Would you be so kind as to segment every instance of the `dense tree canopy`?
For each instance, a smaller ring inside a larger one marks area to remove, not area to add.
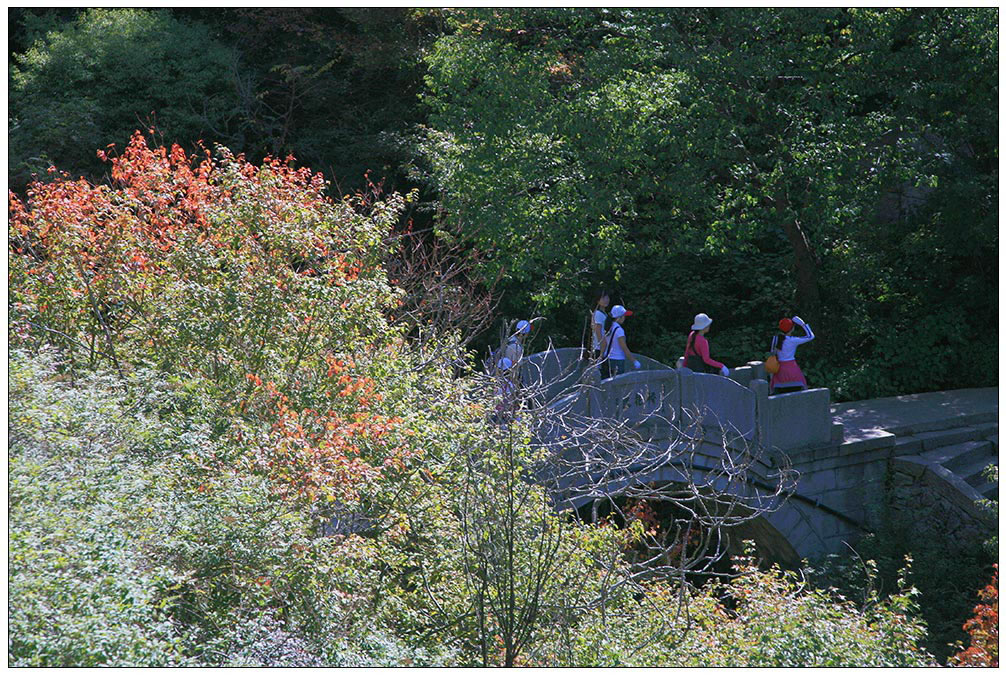
[[[77,12],[13,11],[11,98],[11,178],[17,188],[50,163],[95,178],[104,170],[91,149],[123,144],[133,129],[155,121],[161,134],[187,148],[219,142],[252,158],[292,154],[328,176],[335,191],[350,191],[371,181],[423,190],[407,217],[479,252],[481,278],[496,285],[505,315],[544,315],[546,333],[561,345],[580,341],[589,288],[613,285],[617,300],[638,311],[628,329],[633,349],[670,363],[678,357],[691,316],[702,310],[715,318],[714,352],[731,366],[762,357],[778,316],[799,313],[814,325],[820,338],[804,351],[809,378],[841,400],[994,383],[997,371],[997,76],[998,38],[995,12],[987,9],[679,9],[363,10],[92,10]]]
[[[368,170],[397,184],[402,178],[398,167],[407,158],[401,139],[410,124],[422,118],[416,99],[420,85],[419,48],[427,39],[436,18],[408,10],[246,8],[242,9],[112,10],[11,10],[11,176],[14,184],[23,188],[33,171],[42,172],[51,162],[72,173],[96,177],[102,173],[92,151],[112,143],[121,148],[134,129],[155,126],[165,141],[192,150],[197,142],[220,143],[256,159],[290,154],[334,180],[333,189],[349,193],[364,186]]]
[[[172,141],[187,143],[203,138],[210,139],[234,106],[234,94],[229,75],[237,54],[212,38],[207,27],[181,21],[165,11],[91,9],[82,13],[69,25],[46,32],[24,54],[15,54],[10,83],[10,147],[9,170],[16,182],[24,183],[30,171],[41,172],[54,163],[72,174],[94,175],[102,170],[94,150],[113,143],[121,146],[136,128],[156,127]]]
[[[819,345],[833,348],[815,352],[815,375],[844,398],[957,386],[963,369],[973,385],[994,383],[995,279],[997,230],[996,149],[985,140],[994,137],[996,27],[988,12],[938,10],[676,10],[480,10],[452,15],[454,32],[438,40],[429,56],[427,157],[447,215],[442,225],[492,252],[488,277],[505,268],[512,311],[533,308],[555,319],[550,329],[575,341],[588,288],[613,282],[623,303],[640,311],[630,331],[635,348],[669,361],[678,357],[691,315],[703,311],[718,319],[718,352],[734,363],[761,357],[766,336],[779,316],[800,313],[821,328]],[[947,200],[963,196],[968,193],[966,211],[947,217]],[[949,54],[966,74],[941,63]],[[963,106],[970,110],[959,119],[947,112]]]

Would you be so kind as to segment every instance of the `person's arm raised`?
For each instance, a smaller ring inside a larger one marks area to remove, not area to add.
[[[794,340],[798,345],[813,340],[815,336],[810,326],[798,316],[792,317],[793,322],[803,328],[806,336],[800,337],[789,336],[791,337],[789,339]]]

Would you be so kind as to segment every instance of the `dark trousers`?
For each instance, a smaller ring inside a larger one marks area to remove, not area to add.
[[[614,377],[626,372],[626,366],[625,359],[613,359],[609,358],[607,362],[609,369],[609,377]]]
[[[598,364],[598,370],[601,371],[601,378],[606,379],[620,375],[626,371],[626,363],[625,359],[613,359],[607,358],[602,361],[601,358],[602,354],[600,349],[595,349],[590,352],[594,358],[594,362]]]

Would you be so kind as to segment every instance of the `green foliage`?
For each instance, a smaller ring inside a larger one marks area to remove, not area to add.
[[[241,53],[242,88],[238,114],[225,133],[215,139],[252,157],[296,155],[302,162],[336,181],[335,188],[342,195],[365,189],[374,174],[390,188],[406,191],[400,166],[408,161],[410,149],[401,143],[402,134],[423,115],[415,101],[421,82],[419,55],[436,19],[436,9],[427,15],[407,8],[300,7],[296,8],[247,8],[175,11],[215,27],[220,37]]]
[[[398,8],[218,8],[160,10],[64,10],[16,9],[11,11],[11,50],[16,67],[26,81],[24,93],[12,91],[11,102],[14,184],[22,188],[33,171],[39,172],[53,163],[95,181],[103,170],[88,150],[126,137],[133,128],[155,125],[168,141],[190,148],[200,139],[221,143],[253,159],[292,154],[333,181],[333,189],[343,195],[366,189],[373,173],[393,189],[406,190],[403,165],[409,162],[411,148],[404,140],[407,129],[424,115],[415,100],[422,82],[419,53],[439,23],[439,11]],[[82,62],[58,67],[82,78],[52,85],[50,74],[58,63],[82,55]]]
[[[231,73],[237,55],[214,39],[204,26],[182,22],[163,10],[131,9],[88,9],[71,23],[46,31],[24,54],[15,54],[11,68],[9,137],[10,141],[9,174],[15,184],[25,185],[33,172],[41,173],[54,162],[73,174],[95,176],[102,170],[93,150],[126,139],[136,127],[156,126],[168,141],[190,145],[223,127],[237,100]]]
[[[606,596],[626,598],[632,593],[600,564],[620,551],[626,534],[583,525],[553,510],[548,492],[528,478],[536,459],[517,423],[501,428],[488,427],[459,410],[455,416],[455,433],[440,433],[437,448],[430,453],[431,484],[423,498],[413,502],[404,550],[382,555],[383,560],[398,560],[408,579],[389,608],[389,620],[408,632],[417,631],[425,639],[442,640],[457,652],[458,665],[556,665],[541,651],[557,639],[569,638],[597,600]]]
[[[887,667],[933,666],[933,658],[918,646],[925,633],[924,625],[908,616],[914,609],[916,592],[902,580],[887,602],[879,602],[875,596],[865,610],[859,610],[851,603],[824,591],[803,588],[797,573],[774,571],[758,572],[751,562],[742,560],[739,567],[743,574],[727,588],[728,596],[737,602],[735,619],[720,623],[715,629],[695,636],[696,653],[693,664],[708,666],[787,667]],[[711,641],[713,648],[704,653],[699,647],[704,639]]]
[[[447,215],[441,226],[489,252],[483,275],[504,278],[506,312],[555,316],[553,336],[566,345],[578,339],[588,288],[612,282],[623,305],[647,309],[634,319],[629,334],[633,349],[670,363],[678,356],[690,317],[701,310],[717,319],[717,352],[732,364],[762,357],[777,316],[798,313],[814,324],[820,343],[804,348],[816,383],[832,386],[839,400],[995,382],[995,215],[993,120],[996,37],[992,13],[982,10],[691,10],[524,10],[465,10],[450,14],[453,32],[439,39],[427,57],[430,121],[424,152]]]
[[[149,568],[142,552],[144,520],[161,516],[150,508],[149,484],[156,479],[133,452],[140,439],[156,429],[149,420],[126,416],[116,402],[101,394],[99,383],[92,389],[59,391],[60,385],[41,380],[55,376],[50,366],[26,361],[14,353],[10,369],[9,546],[9,665],[42,667],[127,666],[172,666],[193,664],[185,654],[184,636],[158,608],[160,587],[174,583],[175,575],[164,567]]]
[[[990,517],[998,523],[999,499],[981,499],[978,503],[980,507],[987,511]],[[998,484],[999,480],[999,469],[997,464],[991,464],[985,468],[983,474],[988,482]],[[998,550],[998,533],[996,533],[984,543],[985,549],[990,553],[997,554]]]
[[[877,601],[865,610],[828,591],[807,589],[796,573],[759,569],[749,560],[736,560],[738,577],[723,584],[711,584],[689,594],[687,612],[680,610],[678,589],[653,585],[644,597],[614,598],[604,613],[589,613],[566,635],[556,626],[535,649],[539,665],[631,667],[851,667],[933,666],[933,658],[918,646],[925,626],[908,615],[914,608],[914,591],[907,586],[886,601]]]
[[[523,481],[520,466],[529,459],[523,436],[508,439],[484,426],[485,409],[433,372],[411,381],[403,407],[421,406],[407,422],[427,454],[421,470],[404,477],[386,476],[361,503],[371,523],[367,533],[326,536],[314,503],[278,498],[273,486],[246,460],[247,444],[214,430],[223,412],[200,386],[139,369],[124,380],[108,372],[74,380],[47,357],[14,352],[11,371],[11,664],[34,665],[470,665],[503,661],[505,644],[492,637],[504,634],[512,578],[517,611],[530,622],[525,642],[512,662],[527,665],[902,665],[927,663],[917,646],[921,628],[905,614],[913,608],[900,595],[862,612],[821,592],[807,592],[791,577],[757,572],[749,566],[722,591],[712,586],[697,594],[668,585],[630,586],[608,572],[639,531],[570,523],[553,512],[540,490]],[[267,433],[268,415],[239,422],[248,436]],[[541,583],[537,617],[526,613],[535,584]],[[482,629],[477,611],[481,594],[487,610]],[[506,556],[508,537],[513,537],[513,559]]]
[[[215,440],[206,416],[214,411],[206,400],[184,415],[192,394],[156,374],[137,372],[124,382],[106,373],[72,383],[48,356],[32,358],[14,352],[11,367],[10,548],[11,664],[53,667],[209,665],[300,666],[342,661],[394,665],[390,657],[358,657],[362,636],[370,632],[366,595],[375,586],[374,549],[358,538],[319,537],[312,514],[275,498],[269,482],[240,467],[219,465],[220,438]],[[387,637],[384,648],[418,661],[401,643]]]
[[[421,181],[427,201],[410,208],[409,216],[482,250],[482,280],[501,278],[501,309],[507,316],[542,315],[557,345],[579,341],[588,289],[608,284],[626,306],[646,308],[628,328],[632,349],[669,363],[679,356],[690,317],[702,310],[717,319],[714,355],[734,365],[762,357],[777,317],[798,313],[814,325],[820,339],[800,351],[812,384],[828,385],[839,400],[967,386],[992,386],[997,378],[997,22],[990,8],[844,9],[729,9],[307,10],[243,9],[15,11],[11,97],[11,179],[16,187],[51,162],[95,179],[102,169],[89,150],[122,139],[151,115],[168,139],[188,146],[206,135],[254,158],[291,153],[328,175],[337,191],[369,184],[368,170],[397,184]]]
[[[876,598],[893,594],[901,588],[899,580],[903,574],[903,562],[907,556],[913,560],[906,579],[919,591],[916,613],[928,628],[920,643],[942,663],[953,653],[952,644],[966,638],[961,627],[974,604],[975,592],[985,584],[992,564],[997,560],[998,550],[989,548],[974,532],[951,531],[941,527],[940,515],[918,507],[909,513],[887,512],[882,519],[883,526],[857,543],[855,556],[834,556],[819,564],[815,582],[819,585],[835,585],[848,597],[857,599],[861,605],[868,606]],[[864,567],[863,559],[868,561],[869,567]]]

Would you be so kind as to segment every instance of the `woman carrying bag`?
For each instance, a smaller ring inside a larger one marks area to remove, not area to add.
[[[708,332],[713,320],[704,313],[696,314],[686,345],[684,357],[684,366],[697,373],[719,374],[723,376],[729,376],[730,371],[724,364],[711,358],[708,341],[705,336]]]
[[[626,342],[625,332],[622,325],[627,316],[631,316],[632,312],[617,304],[611,309],[612,324],[605,336],[607,343],[605,354],[608,365],[609,377],[614,377],[626,372],[626,360],[631,361],[635,369],[640,369],[641,365],[629,349]]]
[[[772,351],[778,361],[778,370],[770,375],[770,395],[803,390],[807,388],[806,379],[795,359],[796,350],[800,345],[813,340],[815,336],[809,325],[804,322],[800,317],[795,316],[791,319],[785,318],[779,321],[779,329],[782,334],[774,336]],[[796,326],[800,326],[806,334],[802,337],[797,337],[793,335]]]

